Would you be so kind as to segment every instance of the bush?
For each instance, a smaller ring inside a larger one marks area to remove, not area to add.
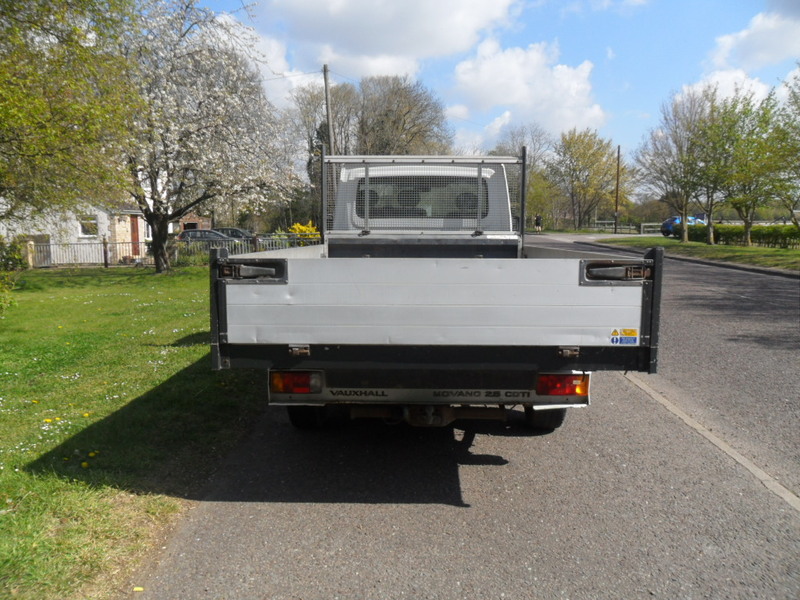
[[[289,228],[289,233],[295,234],[297,239],[297,245],[304,246],[310,243],[314,244],[318,242],[320,236],[319,232],[312,222],[309,220],[307,224],[295,223]]]
[[[759,225],[753,227],[751,231],[751,241],[758,246],[776,248],[796,248],[800,247],[800,230],[793,225]]]
[[[22,247],[17,242],[6,242],[2,235],[0,238],[0,271],[18,271],[23,270],[28,266],[22,253]]]
[[[4,238],[0,235],[0,316],[14,303],[11,293],[15,286],[16,272],[21,271],[27,267],[20,245],[14,242],[7,243]]]
[[[751,230],[751,240],[752,244],[760,247],[779,248],[787,249],[800,247],[800,230],[793,225],[755,225]],[[714,243],[722,245],[740,246],[744,245],[745,235],[744,225],[732,225],[720,224],[714,226]],[[698,242],[707,242],[707,225],[691,225],[688,229],[688,235],[689,241]],[[680,225],[676,226],[677,236],[680,237]]]

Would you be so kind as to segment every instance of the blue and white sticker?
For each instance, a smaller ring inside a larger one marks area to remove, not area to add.
[[[611,336],[611,343],[614,345],[639,345],[639,334],[638,329],[623,328],[613,329]]]

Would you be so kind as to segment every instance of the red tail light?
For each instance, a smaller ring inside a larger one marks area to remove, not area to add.
[[[539,376],[537,384],[537,394],[541,396],[588,396],[590,376],[587,374],[543,374]]]
[[[270,374],[270,390],[275,393],[308,394],[319,393],[322,387],[321,382],[322,382],[321,373],[317,372],[285,371],[272,371]]]

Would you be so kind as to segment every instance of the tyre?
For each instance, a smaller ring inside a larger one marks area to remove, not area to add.
[[[306,430],[310,430],[319,429],[323,427],[325,420],[325,407],[319,406],[288,406],[287,411],[290,423],[296,428]]]
[[[524,410],[525,412],[525,421],[526,425],[534,429],[544,431],[553,431],[563,425],[566,415],[566,408],[535,411],[531,406],[526,406]]]

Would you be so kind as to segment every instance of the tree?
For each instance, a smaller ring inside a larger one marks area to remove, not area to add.
[[[546,227],[559,228],[561,224],[570,219],[570,207],[569,200],[555,182],[550,179],[546,170],[541,168],[532,170],[527,179],[526,203],[526,211],[529,221],[538,214],[542,216]]]
[[[548,177],[569,200],[573,222],[576,229],[588,223],[591,217],[603,202],[612,203],[616,184],[617,153],[610,141],[600,138],[596,131],[587,129],[579,132],[574,128],[568,132],[562,134],[560,140],[555,146],[553,156],[548,163]],[[628,169],[621,169],[621,186],[629,180]]]
[[[508,155],[517,156],[523,146],[527,149],[527,162],[530,169],[542,169],[548,154],[553,149],[553,140],[549,133],[537,123],[533,122],[528,124],[510,127],[504,131],[495,148],[488,154],[499,156]]]
[[[124,173],[120,168],[119,148],[126,135],[127,122],[137,107],[137,94],[126,83],[129,66],[119,50],[118,42],[129,26],[133,0],[0,0],[0,199],[0,219],[25,218],[33,214],[70,208],[89,202],[106,204],[122,197]]]
[[[661,108],[661,120],[658,127],[650,132],[641,146],[637,149],[634,160],[638,168],[640,182],[647,191],[669,203],[682,218],[682,223],[686,223],[692,198],[696,196],[699,188],[696,173],[696,138],[694,134],[705,112],[707,95],[701,91],[689,90],[680,95],[674,95],[670,102],[663,104]],[[688,229],[682,227],[682,241],[688,241]]]
[[[785,166],[785,131],[778,124],[778,105],[774,92],[761,101],[757,101],[752,92],[737,91],[734,96],[724,99],[720,105],[721,137],[729,160],[721,186],[721,192],[728,204],[733,207],[744,223],[745,245],[751,246],[750,235],[757,210],[786,193],[786,179],[781,176]]]
[[[333,139],[329,139],[324,90],[321,84],[312,84],[298,88],[292,93],[293,105],[286,116],[292,124],[296,135],[305,142],[306,168],[313,205],[321,212],[321,170],[320,157],[324,146],[328,154],[440,154],[448,151],[452,140],[452,134],[448,127],[441,102],[421,84],[405,78],[384,76],[364,78],[357,87],[347,83],[334,85],[330,89]],[[285,205],[285,212],[299,205],[296,194],[294,203]]]
[[[798,219],[800,215],[800,63],[792,78],[784,83],[787,93],[787,98],[779,113],[779,120],[781,148],[778,154],[781,166],[781,174],[784,184],[779,192],[779,204],[787,210],[793,224],[800,230],[800,223]]]
[[[452,133],[449,129],[441,102],[420,83],[411,81],[408,77],[386,76],[376,76],[363,79],[360,84],[361,109],[357,118],[357,152],[361,154],[441,154],[447,152],[452,142]]]
[[[246,55],[250,41],[230,21],[218,18],[212,11],[197,6],[197,0],[153,0],[145,7],[142,29],[129,39],[128,53],[138,66],[135,81],[146,107],[133,123],[134,140],[126,150],[126,160],[130,181],[129,190],[152,229],[152,241],[156,270],[161,272],[169,268],[167,245],[169,223],[194,210],[198,210],[214,198],[245,199],[256,205],[281,197],[289,187],[271,158],[274,137],[281,135],[274,126],[271,107],[265,96],[258,73]]]
[[[293,201],[284,205],[284,214],[277,219],[281,224],[288,218],[291,225],[293,221],[290,213],[295,205],[310,203],[317,207],[311,218],[316,222],[320,223],[322,201],[321,192],[322,184],[320,159],[324,146],[328,154],[350,154],[356,145],[355,130],[360,102],[355,86],[345,83],[332,86],[330,93],[331,97],[334,139],[332,144],[328,137],[328,131],[324,89],[322,84],[312,84],[296,88],[292,94],[293,105],[286,113],[285,118],[290,123],[295,137],[303,141],[303,148],[306,158],[306,172],[311,185],[307,191],[310,197],[306,203],[295,192]]]
[[[694,199],[705,214],[706,226],[706,240],[709,245],[714,245],[714,218],[718,208],[725,204],[726,198],[722,192],[730,166],[730,155],[725,137],[726,115],[721,110],[716,88],[708,86],[701,91],[702,97],[699,110],[700,114],[695,122],[688,124],[692,128],[691,135],[692,161],[686,165],[686,172],[693,180],[689,187],[694,188]],[[687,231],[685,227],[681,231]]]
[[[526,219],[529,227],[536,214],[551,213],[550,223],[556,222],[556,216],[549,210],[552,198],[544,191],[549,185],[544,181],[545,160],[553,145],[552,137],[537,123],[533,122],[525,125],[512,126],[504,130],[494,149],[488,152],[489,155],[502,156],[518,156],[524,146],[526,150],[526,178],[528,185],[526,192]]]
[[[328,138],[324,89],[322,84],[310,84],[296,88],[291,94],[293,105],[287,115],[298,137],[304,140],[310,156],[321,148],[320,143],[325,143],[328,154],[351,154],[354,150],[356,143],[355,129],[361,102],[356,87],[349,83],[332,85],[330,92],[331,97],[334,144]]]

